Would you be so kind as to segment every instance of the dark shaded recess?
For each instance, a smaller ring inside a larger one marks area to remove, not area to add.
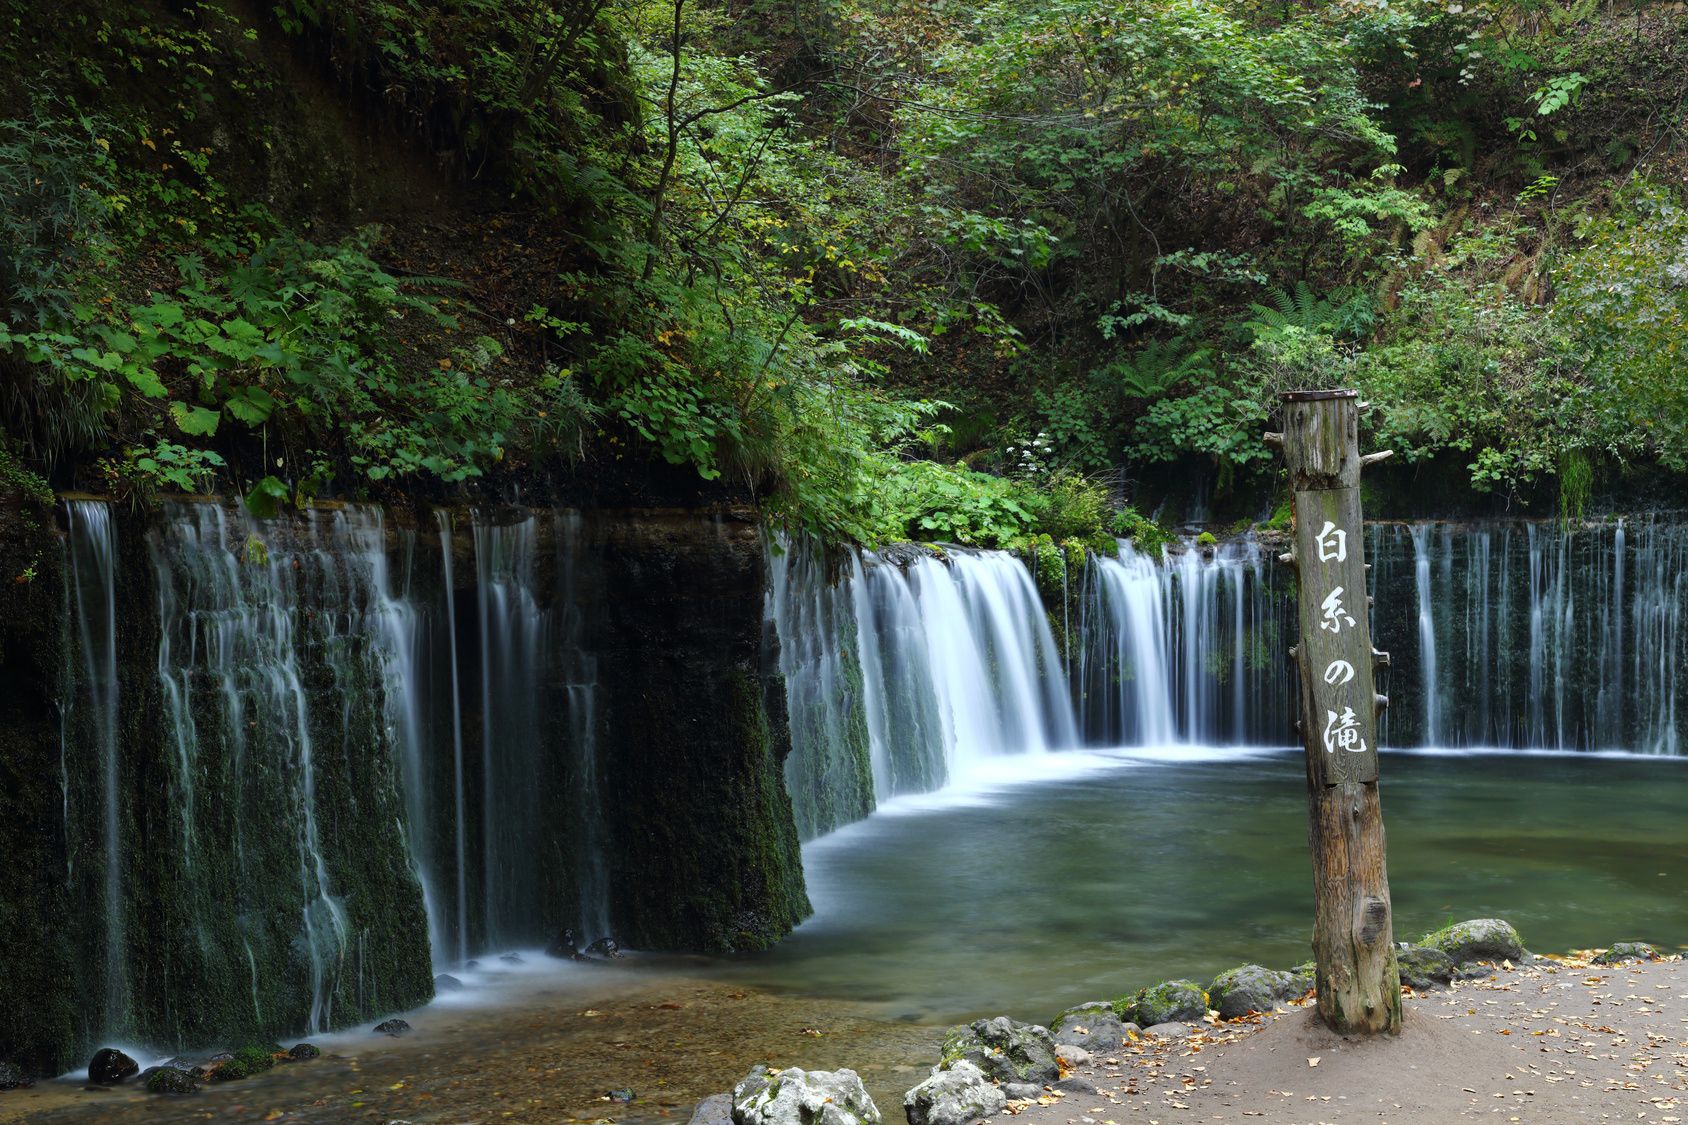
[[[88,984],[81,975],[87,964],[66,878],[68,845],[63,832],[58,694],[66,662],[64,548],[48,528],[50,514],[11,495],[0,497],[0,794],[5,794],[5,815],[0,815],[0,855],[6,857],[0,891],[0,1032],[0,1060],[13,1062],[36,1075],[62,1072],[88,1034],[78,996]]]
[[[604,619],[600,644],[605,802],[611,813],[613,923],[626,946],[659,950],[748,951],[771,946],[809,912],[796,833],[781,771],[789,746],[783,694],[771,641],[762,630],[764,562],[760,529],[748,508],[724,507],[703,515],[674,510],[588,514],[587,534],[604,575]]]

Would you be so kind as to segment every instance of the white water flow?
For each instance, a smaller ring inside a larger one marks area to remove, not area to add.
[[[536,518],[529,513],[515,523],[496,524],[477,516],[473,526],[479,618],[482,723],[481,828],[484,930],[489,947],[540,937],[523,926],[542,904],[540,870],[555,858],[538,847],[544,815],[542,778],[550,751],[546,744],[543,678],[549,621],[540,604],[535,569],[537,542]]]
[[[1125,545],[1118,559],[1094,559],[1094,644],[1086,646],[1081,681],[1097,686],[1093,696],[1087,689],[1082,699],[1087,725],[1099,730],[1105,740],[1146,745],[1165,745],[1176,738],[1169,673],[1169,634],[1165,616],[1166,589],[1164,568]]]
[[[1435,619],[1431,587],[1431,561],[1428,540],[1433,529],[1431,525],[1423,524],[1411,528],[1418,615],[1419,657],[1422,696],[1424,703],[1424,739],[1428,745],[1439,745],[1440,731],[1439,722]]]
[[[453,820],[456,925],[455,930],[456,963],[460,965],[468,960],[469,921],[468,902],[467,839],[465,773],[460,675],[458,653],[456,597],[453,564],[451,515],[441,508],[435,512],[442,563],[449,669],[451,728],[453,756]]]
[[[128,982],[123,885],[119,743],[115,578],[116,535],[108,505],[104,501],[67,500],[71,571],[83,679],[92,734],[100,769],[103,842],[104,969],[106,981],[104,1022],[107,1032],[120,1032],[125,1026]]]
[[[921,553],[897,563],[869,554],[829,559],[810,543],[789,543],[770,550],[768,612],[780,639],[780,664],[785,676],[793,746],[785,769],[800,834],[806,840],[867,815],[879,799],[931,790],[972,773],[994,759],[1076,746],[1077,727],[1058,649],[1029,573],[1020,561],[1007,553],[951,550],[943,560]]]
[[[604,818],[598,734],[598,662],[587,637],[589,600],[585,586],[588,559],[580,514],[566,510],[556,515],[555,528],[557,563],[558,623],[555,646],[560,664],[568,721],[568,743],[573,769],[567,788],[573,832],[570,844],[574,860],[577,935],[583,946],[611,934],[609,912],[608,828]]]
[[[232,527],[230,514],[213,503],[172,507],[162,528],[149,538],[160,594],[162,642],[159,666],[169,722],[177,745],[189,748],[177,764],[175,806],[183,810],[211,808],[230,820],[235,880],[253,893],[236,920],[252,980],[254,1018],[262,1022],[260,960],[274,965],[282,939],[304,963],[309,1005],[306,1026],[315,1033],[332,1024],[335,991],[352,943],[347,914],[330,878],[317,812],[318,796],[310,697],[301,675],[299,624],[307,620],[312,630],[311,643],[345,656],[347,634],[363,628],[356,607],[349,603],[333,613],[307,615],[300,603],[300,580],[308,561],[326,569],[316,576],[334,588],[333,551],[316,542],[302,555],[270,542],[263,527],[243,521]],[[224,795],[199,792],[201,735],[195,724],[200,713],[215,721],[224,756],[217,769],[229,789]],[[286,922],[269,912],[285,902],[297,913],[288,939]],[[294,887],[289,891],[262,882],[290,869]],[[200,889],[200,893],[226,894],[227,888]]]

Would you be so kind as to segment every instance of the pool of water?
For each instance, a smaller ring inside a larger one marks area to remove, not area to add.
[[[938,1024],[999,1013],[1046,1020],[1063,1008],[1183,974],[1204,981],[1224,968],[1251,960],[1282,967],[1308,959],[1312,901],[1301,752],[1172,749],[1005,759],[1002,770],[960,790],[898,803],[806,847],[805,862],[817,913],[772,953],[713,966],[727,978],[786,993],[871,1003],[892,1019]],[[1688,760],[1610,756],[1463,752],[1386,754],[1382,782],[1396,937],[1413,938],[1450,920],[1494,915],[1511,920],[1536,951],[1564,951],[1635,937],[1674,947],[1688,942],[1688,899],[1679,891],[1688,866]]]

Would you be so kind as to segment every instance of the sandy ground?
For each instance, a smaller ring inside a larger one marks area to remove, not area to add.
[[[1679,960],[1609,967],[1549,959],[1405,1000],[1402,1035],[1359,1041],[1334,1035],[1318,1023],[1311,1005],[1238,1023],[1196,1025],[1187,1038],[1146,1038],[1074,1072],[1071,1077],[1096,1088],[1094,1095],[1075,1091],[1029,1104],[1010,1103],[1025,1125],[1181,1125],[1198,1122],[1248,1122],[1421,1125],[1470,1120],[1535,1123],[1632,1122],[1668,1125],[1688,1119],[1688,962]]]

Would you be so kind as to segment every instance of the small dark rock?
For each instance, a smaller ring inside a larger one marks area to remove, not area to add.
[[[476,970],[480,968],[480,961],[472,959],[464,962],[463,969],[470,971]]]
[[[1410,945],[1396,953],[1400,982],[1421,991],[1449,985],[1457,969],[1452,960],[1440,950],[1427,947]]]
[[[109,1085],[116,1084],[138,1073],[139,1067],[135,1060],[119,1050],[111,1048],[102,1048],[94,1054],[88,1066],[88,1075],[91,1082],[100,1085]]]
[[[636,1098],[635,1091],[630,1088],[624,1089],[614,1089],[607,1091],[604,1096],[612,1103],[621,1104],[631,1104]]]
[[[165,1066],[151,1069],[145,1077],[144,1087],[149,1093],[160,1095],[180,1096],[196,1093],[199,1089],[199,1083],[194,1076],[185,1070]]]
[[[1611,948],[1594,957],[1594,963],[1602,965],[1612,965],[1628,960],[1650,961],[1659,959],[1661,955],[1657,948],[1648,943],[1627,941],[1615,942]]]
[[[723,1093],[707,1097],[697,1104],[687,1125],[731,1125],[733,1104],[731,1094]]]
[[[1013,1100],[1035,1100],[1044,1094],[1043,1087],[1032,1083],[1005,1083],[1000,1088],[1006,1097]]]
[[[408,1034],[412,1031],[412,1027],[407,1021],[397,1018],[391,1018],[375,1025],[372,1031],[395,1037],[399,1037]]]
[[[524,963],[524,959],[517,953],[511,952],[500,955],[500,961],[511,964],[520,964]]]
[[[611,937],[603,937],[593,942],[586,951],[590,954],[607,959],[617,959],[623,956],[617,943]]]
[[[465,987],[462,981],[455,977],[448,974],[443,974],[435,977],[434,984],[437,993],[460,991]]]
[[[556,959],[581,961],[587,959],[585,954],[580,950],[577,937],[571,928],[563,928],[545,950],[546,955]]]
[[[34,1080],[17,1065],[9,1062],[0,1062],[0,1091],[20,1089],[33,1086]]]
[[[1096,1086],[1089,1081],[1076,1077],[1068,1077],[1053,1084],[1053,1089],[1071,1095],[1096,1095],[1098,1091]]]
[[[320,1048],[308,1042],[303,1042],[294,1046],[288,1053],[289,1057],[295,1061],[307,1061],[319,1058],[322,1053]]]

